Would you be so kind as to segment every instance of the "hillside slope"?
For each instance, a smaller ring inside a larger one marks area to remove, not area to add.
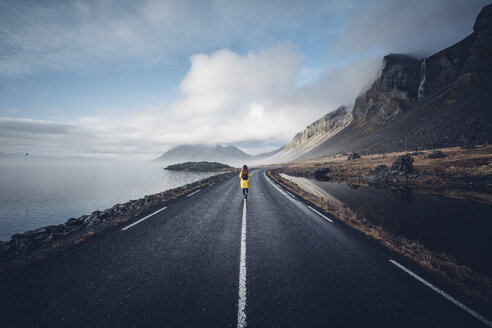
[[[268,159],[268,162],[288,161],[296,158],[306,153],[315,148],[336,134],[348,125],[352,120],[351,111],[345,106],[341,106],[334,111],[327,114],[318,120],[306,127],[304,131],[297,134],[287,146],[275,156]]]
[[[469,147],[475,144],[492,143],[492,4],[483,8],[478,16],[471,35],[454,45],[431,56],[420,60],[406,56],[391,54],[384,58],[382,73],[369,90],[357,98],[352,113],[353,119],[346,127],[313,149],[297,158],[308,159],[352,151],[371,153],[457,146]]]

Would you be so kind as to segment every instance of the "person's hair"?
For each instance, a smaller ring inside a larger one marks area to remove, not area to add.
[[[247,171],[248,169],[247,165],[243,165],[242,169],[243,171]]]

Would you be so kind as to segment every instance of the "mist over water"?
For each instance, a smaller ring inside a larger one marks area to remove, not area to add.
[[[72,159],[26,158],[18,156],[14,158],[0,158],[0,241],[6,241],[14,234],[48,225],[64,223],[68,218],[89,214],[96,210],[103,210],[114,205],[179,186],[213,175],[213,173],[200,173],[174,172],[163,170],[166,164],[141,162],[126,162],[102,160]]]

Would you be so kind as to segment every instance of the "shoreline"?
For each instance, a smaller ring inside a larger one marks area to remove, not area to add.
[[[454,286],[464,299],[492,306],[492,279],[456,262],[453,257],[428,249],[418,242],[386,231],[381,227],[361,218],[346,204],[332,197],[327,197],[304,183],[296,184],[297,178],[310,178],[325,181],[371,186],[392,190],[404,188],[412,188],[417,191],[430,194],[442,195],[472,200],[489,204],[492,203],[492,196],[490,192],[492,163],[492,148],[487,146],[471,150],[457,149],[443,149],[445,162],[442,157],[434,159],[425,158],[432,151],[422,151],[415,155],[415,169],[405,173],[379,174],[375,168],[389,163],[406,154],[405,152],[389,154],[377,154],[352,160],[340,155],[322,159],[285,164],[267,171],[268,175],[285,189],[337,219],[345,225],[374,240],[386,248],[408,259]],[[477,161],[475,167],[470,166],[470,160]],[[453,166],[446,166],[451,162]]]
[[[319,180],[371,186],[388,189],[394,188],[399,189],[403,187],[426,193],[466,199],[487,203],[492,203],[492,146],[482,146],[472,149],[462,149],[457,147],[417,151],[398,152],[392,153],[364,155],[360,158],[348,160],[345,154],[312,160],[284,163],[278,168],[279,172],[294,176],[312,178]],[[391,166],[402,156],[406,157],[407,162],[401,160],[397,168]],[[438,154],[436,158],[432,156]]]
[[[175,188],[166,190],[159,193],[148,195],[138,199],[128,201],[122,204],[116,204],[109,208],[102,211],[97,210],[88,215],[83,215],[78,218],[71,218],[62,224],[46,226],[12,235],[9,241],[0,242],[0,272],[12,271],[42,259],[51,254],[63,251],[73,246],[86,241],[93,236],[113,227],[120,225],[134,218],[151,213],[169,201],[182,197],[206,185],[233,174],[233,172],[224,172],[204,179]]]

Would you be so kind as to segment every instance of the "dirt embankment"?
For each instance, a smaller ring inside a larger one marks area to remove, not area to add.
[[[351,160],[346,159],[348,154],[314,160],[291,163],[268,171],[269,176],[287,189],[351,227],[376,240],[386,247],[410,259],[416,263],[442,277],[455,286],[460,291],[463,299],[492,306],[492,278],[479,274],[468,267],[457,264],[453,257],[427,249],[422,243],[391,234],[357,214],[345,204],[295,183],[296,179],[289,179],[284,175],[322,179],[361,185],[373,185],[386,188],[415,188],[420,192],[444,195],[449,197],[470,199],[482,202],[492,203],[492,146],[488,146],[472,149],[455,148],[441,149],[440,153],[433,151],[423,151],[404,156],[406,153],[378,154]]]

